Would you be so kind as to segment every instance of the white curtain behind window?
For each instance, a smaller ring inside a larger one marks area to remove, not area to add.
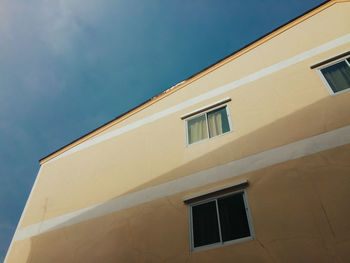
[[[221,111],[214,111],[216,112],[209,113],[208,116],[208,121],[209,131],[210,137],[213,137],[219,135],[223,133],[222,126],[222,116]]]
[[[205,115],[202,115],[198,117],[190,120],[189,119],[187,123],[188,127],[188,142],[189,144],[208,138],[208,134],[207,130],[206,119]]]

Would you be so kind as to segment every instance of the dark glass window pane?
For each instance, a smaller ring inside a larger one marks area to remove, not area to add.
[[[220,242],[219,230],[218,225],[216,206],[216,201],[212,201],[204,204],[198,205],[192,207],[193,231],[193,235],[194,247],[197,247],[214,243]]]
[[[223,242],[227,241],[241,238],[250,236],[250,233],[247,216],[246,212],[243,198],[243,194],[237,194],[219,199],[218,198],[218,203],[220,218],[220,223]]]
[[[323,69],[321,71],[334,93],[350,88],[350,68],[345,61],[342,61],[338,63]]]
[[[230,128],[227,114],[226,110],[226,106],[212,111],[207,114],[208,120],[209,133],[209,137],[213,137],[227,132],[230,131]]]

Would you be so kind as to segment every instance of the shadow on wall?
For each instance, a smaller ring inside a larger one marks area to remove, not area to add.
[[[340,253],[335,243],[346,239],[345,235],[350,236],[350,225],[338,218],[334,204],[325,202],[330,195],[335,201],[350,191],[349,175],[350,171],[349,147],[339,170],[332,160],[321,153],[315,155],[316,166],[304,166],[303,172],[297,169],[310,156],[250,173],[255,183],[249,189],[249,197],[257,239],[249,242],[196,253],[189,253],[189,241],[187,208],[181,200],[181,194],[163,198],[118,212],[81,222],[90,213],[100,213],[103,207],[97,207],[63,223],[46,233],[31,238],[31,248],[27,263],[56,262],[229,262],[234,252],[236,258],[242,258],[244,262],[297,262],[294,256],[299,253],[309,255],[310,260],[318,258],[320,262],[334,262],[334,255]],[[209,168],[215,165],[213,160],[217,160],[216,156],[226,155],[235,156],[238,148],[243,156],[254,154],[256,148],[267,150],[301,139],[328,131],[350,124],[350,92],[338,96],[328,97],[269,124],[198,158],[182,165],[134,189],[129,193],[196,172],[195,167]],[[320,169],[333,171],[338,171],[339,177],[331,178],[314,173]],[[339,237],[335,236],[341,229],[345,232]],[[341,244],[350,250],[350,242]],[[322,189],[328,189],[327,195],[323,196]],[[279,196],[278,200],[271,195],[271,191]],[[290,204],[294,200],[301,201],[296,204]],[[261,173],[264,177],[264,183],[261,183]],[[343,224],[339,227],[331,226],[334,224]],[[314,180],[306,179],[306,174]],[[268,218],[270,223],[260,218]],[[343,262],[338,254],[338,261]],[[320,182],[315,183],[317,177]],[[259,200],[264,200],[262,204]]]

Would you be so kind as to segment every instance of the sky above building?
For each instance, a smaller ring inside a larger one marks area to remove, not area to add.
[[[178,83],[270,31],[323,2],[319,0],[280,1],[272,0],[201,0],[183,1],[151,0],[147,1],[125,0],[110,1],[106,0],[0,0],[0,263],[3,260],[39,168],[38,160],[61,147],[166,89]]]

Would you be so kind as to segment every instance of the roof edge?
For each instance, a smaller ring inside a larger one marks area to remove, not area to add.
[[[300,23],[320,12],[336,3],[343,2],[349,2],[350,0],[326,0],[326,1],[291,20],[253,41],[216,62],[173,86],[124,113],[73,141],[46,156],[39,160],[40,165],[41,165],[74,147],[88,140],[116,124],[132,116],[142,110],[152,105],[156,102],[164,98],[190,84],[191,83],[215,70],[255,48]]]

